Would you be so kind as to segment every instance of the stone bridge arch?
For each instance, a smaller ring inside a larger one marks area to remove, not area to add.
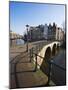
[[[51,58],[51,56],[57,55],[55,54],[59,51],[60,43],[61,42],[53,42],[49,44],[44,46],[38,54],[39,55],[45,59],[43,59],[37,56],[37,59],[38,67],[39,69],[42,65],[45,66],[42,64],[47,62],[45,61]]]
[[[57,52],[59,52],[60,48],[60,44],[58,42],[57,47]]]
[[[49,70],[48,66],[49,68],[48,61],[51,57],[51,52],[52,54],[51,49],[51,47],[47,47],[45,53],[44,58],[40,67],[41,70],[48,75]]]
[[[42,60],[40,67],[41,70],[48,75],[49,69],[49,65],[47,61],[50,60],[51,57],[55,56],[58,51],[60,45],[58,44],[60,43],[54,43],[47,45],[46,49],[45,46],[43,49],[45,49],[45,51],[44,54],[40,53],[41,57],[43,54],[44,59],[39,60],[41,61]],[[40,51],[43,52],[44,50]]]
[[[56,42],[52,47],[52,54],[51,52],[52,56],[54,56],[56,55],[56,51],[57,47]]]
[[[50,59],[51,57],[51,52],[52,54],[51,49],[51,47],[47,47],[46,51],[45,52],[44,58],[46,61]]]

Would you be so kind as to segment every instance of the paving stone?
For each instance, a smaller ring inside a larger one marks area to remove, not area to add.
[[[34,66],[33,68],[32,63],[18,63],[16,67],[16,70],[17,72],[22,71],[30,71],[34,69]]]
[[[16,71],[17,73],[16,72],[17,81],[19,85],[19,87],[34,87],[32,86],[36,87],[35,86],[45,85],[47,83],[48,79],[48,77],[47,76],[43,74],[44,73],[39,71],[33,72],[33,71],[35,67],[35,64],[34,66],[32,62],[28,62],[30,61],[29,57],[31,56],[27,54],[29,53],[23,51],[27,50],[26,49],[26,44],[25,46],[21,47],[23,46],[10,48],[10,57],[15,58],[12,62],[12,63],[11,62],[10,65],[10,73],[14,73],[10,75],[10,80],[11,88],[16,88],[15,78],[14,74],[15,76],[14,71],[14,66],[15,64],[11,64],[13,63],[18,63],[16,65]],[[33,47],[32,46],[32,45],[33,44],[29,44],[29,48]],[[16,54],[20,54],[18,55],[16,57]],[[37,46],[35,45],[33,45],[33,46]],[[25,53],[20,53],[23,52]],[[26,72],[23,72],[24,71]]]

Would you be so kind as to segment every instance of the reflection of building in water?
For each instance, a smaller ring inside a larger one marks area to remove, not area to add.
[[[16,45],[17,43],[18,37],[19,39],[22,38],[22,35],[20,35],[12,31],[10,31],[10,45]]]

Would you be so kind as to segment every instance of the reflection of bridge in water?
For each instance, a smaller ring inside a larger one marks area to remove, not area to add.
[[[26,52],[27,51],[23,52],[22,47],[21,45],[21,49],[19,46],[19,50],[22,50],[22,52],[11,60],[10,63],[10,88],[14,88],[29,87],[43,86],[56,85],[65,85],[65,68],[60,65],[59,65],[55,63],[54,63],[53,59],[55,59],[55,56],[59,55],[60,51],[60,47],[61,43],[59,41],[55,41],[51,42],[52,41],[46,42],[48,41],[44,42],[46,41],[41,41],[32,43],[31,44],[29,47],[29,50],[30,51]],[[63,81],[62,78],[60,82],[60,79],[58,80],[55,78],[59,75],[57,74],[59,73],[55,74],[58,69],[60,73],[60,71],[61,71],[63,75],[62,74]],[[9,51],[11,52],[11,50]],[[11,55],[11,53],[9,54]],[[54,79],[53,77],[54,75]],[[64,83],[61,83],[62,82]]]

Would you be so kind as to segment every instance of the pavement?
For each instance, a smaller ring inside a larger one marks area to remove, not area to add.
[[[46,75],[40,70],[35,71],[35,64],[34,66],[33,62],[30,62],[29,57],[29,55],[25,55],[27,56],[23,59],[23,58],[22,56],[20,60],[19,57],[17,61],[17,58],[15,62],[14,60],[12,64],[10,64],[10,88],[19,88],[30,87],[34,87],[39,86],[46,85],[48,81],[48,79],[47,75]],[[16,65],[16,75],[15,72],[15,63],[18,62]]]
[[[26,87],[24,88],[31,87],[42,86],[46,86],[48,81],[48,76],[44,74],[41,70],[36,70],[35,72],[35,65],[32,60],[30,63],[30,57],[29,59],[30,55],[29,57],[29,52],[26,52],[26,44],[23,48],[23,46],[10,48],[10,66],[9,64],[10,70],[9,68],[10,74],[10,88],[14,89],[15,88],[22,88]],[[30,48],[33,46],[29,45],[29,49]]]
[[[25,88],[29,87],[27,88],[32,87],[43,86],[47,86],[48,80],[48,76],[41,71],[40,68],[38,71],[38,68],[35,72],[35,65],[32,60],[30,63],[30,60],[29,56],[30,58],[29,52],[26,52],[26,43],[25,45],[17,46],[18,47],[15,46],[10,48],[10,59],[9,63],[10,63],[9,67],[11,68],[9,68],[10,74],[10,88],[14,88],[12,89],[17,88]],[[63,79],[64,76],[65,78],[65,75],[61,76],[63,75],[60,75],[65,73],[63,72],[60,74],[58,74],[59,73],[62,71],[60,70],[55,67],[54,67],[53,71],[56,71],[52,73],[55,75],[52,77],[56,77],[58,78],[53,80],[55,80],[54,82],[57,81],[56,83],[58,83],[59,81],[60,80],[61,81],[59,84],[60,85],[62,81]],[[54,60],[56,64],[61,64],[63,68],[65,64],[62,65],[63,62],[64,64],[63,58],[64,60],[64,55],[62,52],[59,56],[58,54],[58,58],[56,54],[56,59]],[[40,43],[35,43],[37,42],[33,43],[30,43],[29,45],[29,49],[32,47],[34,47]],[[50,86],[54,85],[55,87],[55,84],[54,84],[52,80],[50,82]],[[61,60],[63,61],[59,61],[59,59]],[[61,80],[60,77],[62,77],[62,78]],[[49,43],[48,41],[47,45]],[[55,73],[57,72],[57,74]],[[59,79],[58,81],[57,79]]]

